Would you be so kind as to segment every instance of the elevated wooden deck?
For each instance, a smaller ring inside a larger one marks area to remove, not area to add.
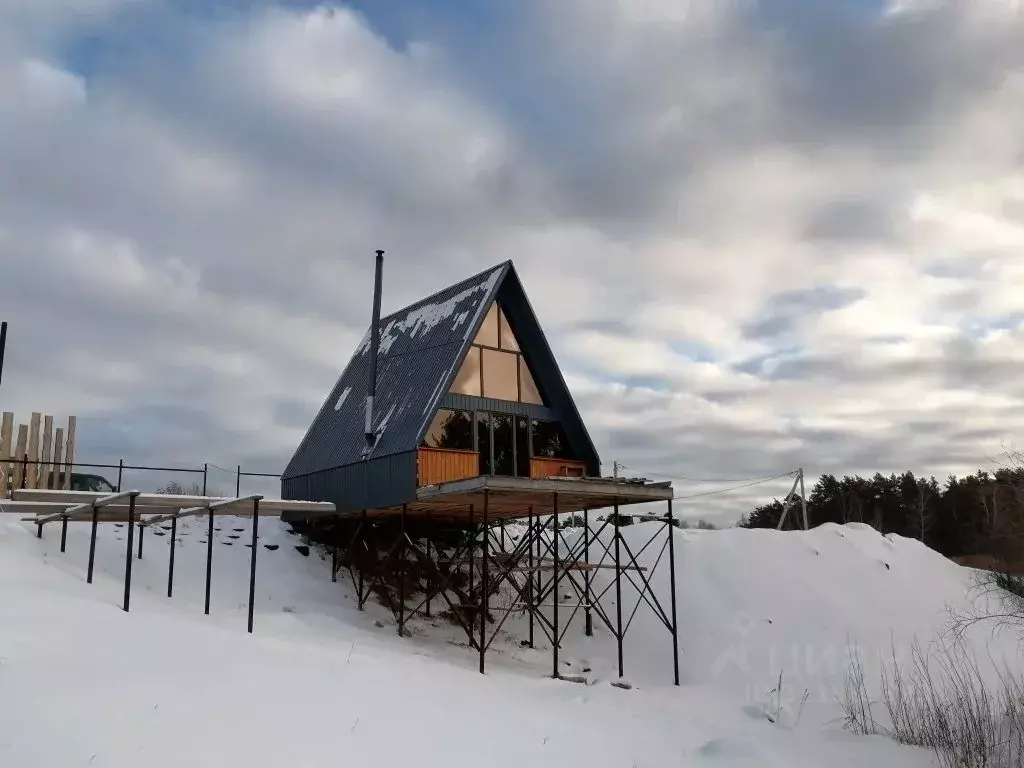
[[[554,514],[557,500],[557,513],[568,513],[622,506],[671,500],[674,494],[670,483],[649,483],[607,478],[535,478],[492,476],[480,476],[420,487],[415,500],[406,505],[406,517],[452,522],[481,521],[486,503],[488,520],[507,520],[527,517],[531,514],[544,516]],[[378,518],[397,516],[402,513],[402,504],[389,507],[366,510],[367,517]],[[359,515],[361,510],[342,514]]]

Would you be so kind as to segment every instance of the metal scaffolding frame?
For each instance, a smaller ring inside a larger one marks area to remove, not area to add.
[[[68,521],[91,522],[87,581],[92,584],[99,522],[127,522],[123,611],[129,611],[133,559],[142,559],[145,528],[170,522],[167,597],[173,597],[176,528],[179,519],[206,516],[208,521],[204,612],[210,614],[214,517],[251,515],[251,544],[247,628],[253,632],[259,516],[276,515],[290,508],[318,524],[326,522],[331,541],[331,577],[334,582],[343,568],[349,572],[361,611],[373,593],[391,610],[401,636],[412,617],[434,618],[439,603],[443,614],[464,631],[469,646],[479,655],[479,672],[485,673],[487,653],[514,613],[528,618],[527,646],[536,647],[539,634],[552,647],[551,677],[560,678],[559,653],[573,620],[583,611],[585,635],[594,634],[594,616],[616,640],[618,676],[626,675],[624,641],[641,606],[646,606],[670,634],[674,684],[679,685],[678,620],[676,602],[674,519],[671,498],[665,515],[645,518],[642,529],[653,531],[639,547],[632,546],[624,535],[618,500],[611,514],[592,527],[590,509],[582,509],[583,527],[558,526],[560,494],[554,490],[543,502],[543,515],[528,505],[520,516],[510,516],[506,496],[500,517],[492,513],[491,490],[483,488],[480,504],[469,504],[458,519],[452,518],[450,506],[436,519],[422,509],[412,517],[404,504],[395,516],[369,516],[370,510],[338,515],[333,504],[266,500],[260,495],[232,498],[157,495],[128,491],[108,495],[61,491],[18,491],[15,500],[5,502],[5,512],[35,514],[23,519],[36,524],[39,538],[46,524],[61,521],[61,552],[65,551]],[[656,570],[667,566],[670,592],[667,605],[652,584]],[[637,595],[630,609],[623,607],[624,587]],[[614,576],[599,588],[595,574],[611,570]],[[505,529],[510,521],[526,526],[518,536]],[[644,566],[640,558],[649,550],[655,552]],[[133,552],[135,527],[139,527],[137,552]]]
[[[438,598],[447,607],[446,616],[465,633],[468,645],[479,654],[479,672],[485,672],[486,654],[512,614],[528,617],[528,637],[524,644],[535,648],[538,629],[552,649],[552,677],[560,679],[559,650],[575,617],[583,611],[585,634],[592,636],[595,616],[616,640],[618,677],[625,676],[625,639],[641,606],[649,608],[671,637],[673,684],[679,685],[678,622],[676,603],[674,520],[671,499],[664,516],[647,518],[643,525],[654,529],[640,547],[631,546],[623,534],[618,504],[596,528],[591,526],[590,510],[583,510],[583,530],[550,525],[558,517],[558,492],[551,499],[554,516],[538,516],[530,506],[518,521],[525,521],[525,532],[516,537],[506,532],[507,518],[495,521],[490,513],[488,493],[485,489],[480,510],[471,504],[466,511],[467,525],[444,525],[421,515],[413,521],[402,507],[395,519],[369,519],[366,511],[331,519],[331,571],[334,582],[342,568],[349,572],[360,611],[374,592],[393,615],[399,635],[406,636],[406,625],[414,616],[431,617]],[[655,590],[651,579],[660,567],[668,567],[670,591],[667,602]],[[615,576],[599,589],[594,584],[594,573],[611,570]],[[633,590],[637,599],[627,614],[623,601],[623,587]],[[641,556],[651,549],[656,552],[650,566],[641,565]]]
[[[21,520],[37,525],[37,537],[42,538],[43,528],[48,523],[61,521],[61,553],[66,551],[67,528],[69,521],[87,521],[91,523],[89,551],[86,580],[90,585],[93,581],[97,533],[100,522],[124,522],[127,526],[123,606],[125,613],[130,610],[132,571],[133,560],[143,558],[144,532],[149,526],[171,522],[169,549],[167,597],[172,598],[177,521],[184,518],[204,516],[208,519],[204,613],[209,616],[211,596],[214,521],[216,516],[251,516],[251,543],[247,621],[248,632],[253,633],[259,516],[278,515],[283,511],[293,510],[308,514],[334,514],[335,506],[329,503],[279,500],[266,500],[260,495],[230,498],[159,494],[144,494],[136,490],[106,494],[88,492],[47,490],[19,490],[14,492],[14,500],[3,502],[1,512],[35,515]],[[138,553],[133,552],[136,526],[138,530]]]

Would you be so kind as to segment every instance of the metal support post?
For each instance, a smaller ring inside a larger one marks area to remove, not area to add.
[[[40,522],[38,525],[37,523],[37,538],[41,539],[42,537],[42,532],[43,526]]]
[[[530,648],[534,648],[534,625],[535,619],[534,614],[535,610],[534,599],[534,582],[535,578],[534,567],[534,544],[533,539],[536,535],[533,508],[531,505],[528,509],[528,538],[527,542],[528,562],[527,587],[527,599],[529,618],[529,628],[528,643]]]
[[[619,507],[617,498],[614,503],[614,547],[615,569],[616,617],[616,629],[618,674],[621,679],[624,675],[623,650],[624,635],[622,617],[622,606],[621,577],[622,573],[620,551],[620,528]]]
[[[203,478],[202,495],[206,496],[207,494],[208,464],[204,462],[203,473]]]
[[[167,594],[168,598],[172,597],[173,589],[174,561],[175,557],[176,535],[176,529],[177,517],[171,519],[171,534],[168,567],[168,577]]]
[[[137,556],[140,561],[142,559],[143,549],[144,533],[145,527],[141,523],[141,519],[138,525],[138,535],[139,535]]]
[[[539,514],[535,514],[535,526],[534,541],[536,548],[536,564],[534,598],[533,596],[535,609],[539,609],[543,594],[542,553],[542,540],[544,529],[541,523]]]
[[[90,545],[87,572],[87,583],[91,584],[93,580],[97,531],[98,527],[98,509],[94,504],[92,511]]]
[[[407,561],[405,556],[406,552],[405,529],[407,505],[403,504],[401,508],[400,519],[400,546],[398,550],[399,578],[399,604],[398,633],[400,637],[404,636],[405,624],[405,598],[406,576],[406,567]]]
[[[431,606],[432,590],[433,586],[431,573],[427,572],[426,576],[425,617],[431,618]],[[425,543],[425,555],[427,560],[431,561],[431,540],[428,534]]]
[[[475,555],[476,539],[476,534],[474,516],[474,505],[469,505],[470,535],[468,553],[469,566],[468,577],[468,589],[471,596],[474,586]]]
[[[253,633],[254,615],[255,589],[257,554],[258,528],[260,498],[253,499],[252,524],[252,538],[249,587],[248,616],[248,621],[247,628],[249,633]]]
[[[553,600],[553,646],[552,650],[553,668],[552,678],[560,678],[559,663],[559,643],[560,639],[559,624],[559,601],[560,595],[559,591],[560,573],[559,548],[558,509],[558,495],[556,491],[553,495],[553,550],[554,566],[552,596]]]
[[[24,452],[22,460],[21,483],[21,488],[26,490],[27,486],[27,478],[28,458],[28,454]],[[40,538],[41,536],[41,530],[40,532]]]
[[[479,671],[482,675],[485,671],[485,655],[487,646],[486,637],[486,628],[488,608],[488,560],[489,544],[488,525],[489,503],[489,490],[485,488],[484,493],[483,516],[483,537],[481,557],[481,601],[480,624],[479,659]]]
[[[591,606],[591,577],[589,568],[584,568],[584,575],[585,629],[585,635],[589,637],[593,635],[593,620]],[[589,519],[589,509],[583,509],[584,523],[584,563],[589,565],[590,538]]]
[[[211,508],[208,512],[208,531],[206,572],[205,595],[205,604],[204,611],[207,616],[210,612],[210,606],[212,571],[213,540],[214,536],[214,512]]]
[[[240,497],[241,468],[241,466],[237,464],[236,483],[236,498]]]
[[[364,610],[364,567],[358,567],[358,581],[357,592],[358,610]],[[361,524],[358,534],[365,536],[365,528],[367,520],[366,508],[361,511]]]
[[[338,548],[339,546],[336,540],[332,543],[331,550],[331,579],[332,583],[337,583],[338,558]]]
[[[119,459],[118,472],[118,477],[116,489],[117,492],[120,493],[122,489],[122,482],[124,463],[123,458]]]
[[[136,497],[134,494],[129,497],[129,505],[127,527],[126,558],[123,611],[129,612],[133,553],[134,514],[135,510]]]
[[[675,526],[673,514],[673,503],[670,498],[668,502],[667,527],[669,539],[668,544],[669,556],[671,615],[671,627],[673,646],[674,685],[679,686],[680,682],[678,641],[678,627],[676,593],[676,577],[674,541],[675,535]]]
[[[66,542],[68,523],[68,517],[65,515],[62,519],[61,535],[60,552],[64,553],[66,549]]]

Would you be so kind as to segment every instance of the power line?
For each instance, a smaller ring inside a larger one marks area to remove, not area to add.
[[[762,484],[785,477],[791,477],[793,473],[789,472],[771,477],[761,479],[736,486],[708,491],[700,493],[674,497],[675,500],[689,499],[733,491]]]
[[[619,463],[618,465],[620,469],[626,469],[646,475],[685,482],[739,483],[768,481],[795,474],[796,470],[794,470],[771,476],[766,476],[749,478],[730,478],[726,479],[720,478],[690,478],[670,475],[662,473],[652,472],[635,468]]]

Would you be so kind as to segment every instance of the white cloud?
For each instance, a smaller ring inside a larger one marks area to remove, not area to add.
[[[82,75],[59,63],[67,37],[109,29],[127,6],[111,2],[51,15],[0,5],[0,41],[17,39],[0,58],[0,228],[1,298],[11,326],[4,408],[70,412],[111,422],[140,460],[179,457],[280,468],[365,330],[374,247],[387,248],[385,308],[389,310],[504,258],[513,258],[607,461],[691,477],[759,476],[805,464],[809,472],[967,471],[999,452],[1000,441],[1024,431],[1024,391],[1011,371],[1024,360],[1019,293],[1024,281],[1024,62],[1022,17],[953,3],[871,19],[819,10],[773,17],[756,3],[525,3],[516,7],[516,24],[478,30],[463,42],[438,19],[406,46],[385,40],[367,18],[343,8],[250,10],[214,20],[166,16],[173,50]],[[757,487],[700,507],[732,514],[767,489]],[[83,450],[117,452],[106,434],[83,434]]]

